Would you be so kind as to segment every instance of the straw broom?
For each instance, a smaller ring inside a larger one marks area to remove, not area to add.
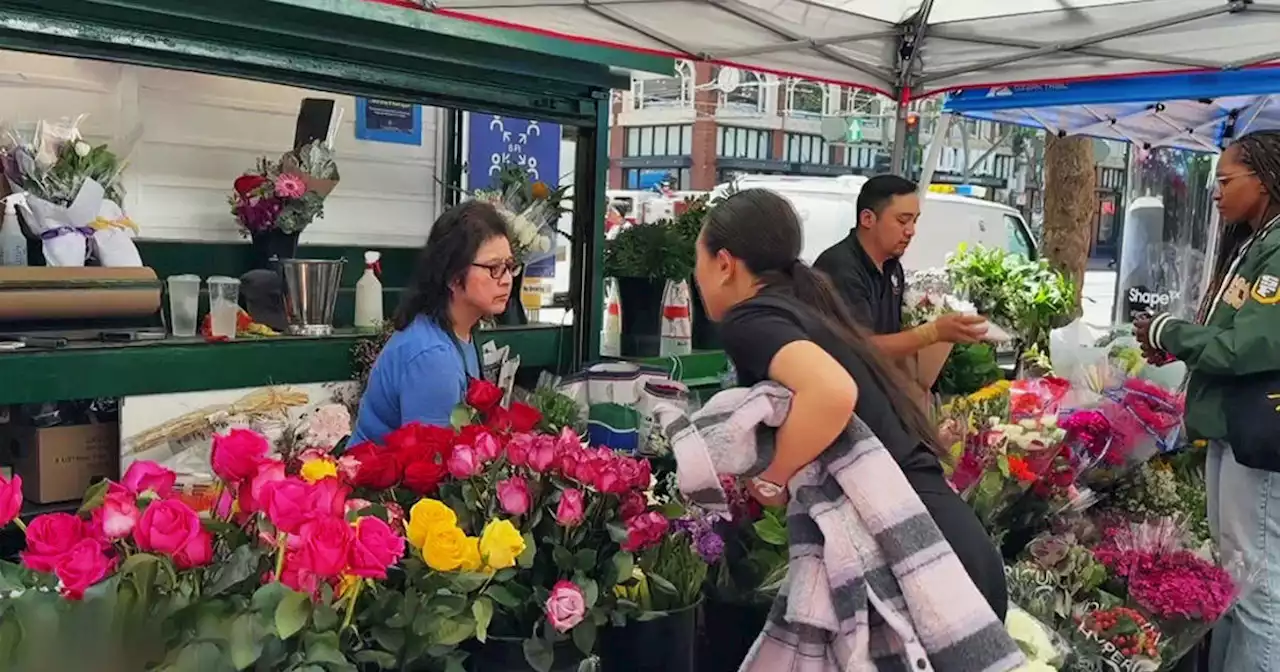
[[[309,396],[305,393],[291,388],[275,386],[257,390],[229,404],[210,405],[190,412],[127,438],[121,454],[126,455],[142,452],[161,444],[212,433],[219,422],[229,417],[244,416],[254,418],[284,414],[291,408],[308,404]]]

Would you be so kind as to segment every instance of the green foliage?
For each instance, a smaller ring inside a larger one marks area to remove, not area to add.
[[[585,434],[585,427],[581,426],[584,415],[582,407],[572,398],[557,391],[550,387],[541,387],[532,392],[527,403],[542,412],[542,420],[537,430],[556,435],[565,427],[573,428],[581,434]]]
[[[947,262],[947,271],[953,286],[958,290],[966,293],[979,312],[997,323],[1012,328],[1023,346],[1047,347],[1049,330],[1067,324],[1077,309],[1074,284],[1062,274],[1052,269],[1045,260],[1029,261],[1025,257],[1002,250],[962,244]]]
[[[944,395],[967,395],[977,391],[1003,377],[1003,373],[998,364],[994,347],[985,343],[959,344],[954,346],[938,377],[937,384],[939,392]]]
[[[607,243],[604,255],[604,271],[606,276],[646,278],[659,281],[688,279],[692,275],[694,266],[694,252],[693,241],[686,239],[680,230],[663,221],[657,223],[632,225],[620,231],[616,237]]]
[[[708,585],[715,596],[722,601],[741,604],[764,603],[772,600],[785,579],[789,560],[785,510],[780,508],[765,508],[754,522],[736,514],[734,524],[723,529],[725,551],[720,562],[710,568]]]

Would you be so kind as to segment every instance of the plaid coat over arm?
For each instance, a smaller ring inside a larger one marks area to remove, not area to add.
[[[856,415],[843,435],[790,481],[787,520],[790,557],[788,577],[774,604],[768,622],[741,668],[742,672],[1007,672],[1025,664],[1025,658],[965,571],[891,454]],[[750,388],[735,388],[719,393],[690,418],[674,408],[657,408],[657,416],[668,435],[677,459],[680,489],[696,503],[713,510],[728,510],[718,474],[749,476],[762,472],[773,459],[775,432],[788,415],[791,393],[775,383],[765,382]]]

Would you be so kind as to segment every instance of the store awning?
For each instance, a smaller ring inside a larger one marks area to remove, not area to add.
[[[1231,70],[1280,60],[1280,0],[431,0],[425,4],[438,13],[596,43],[868,88],[889,93],[908,86],[915,96],[964,87],[1193,70]],[[909,63],[909,74],[901,76],[899,63]],[[412,4],[426,0],[381,0]]]
[[[1265,68],[1239,71],[1146,76],[1054,85],[1004,86],[964,90],[949,97],[943,110],[969,117],[1042,128],[1057,134],[1089,136],[1129,142],[1142,147],[1174,147],[1199,151],[1217,151],[1227,139],[1254,130],[1280,128],[1280,68]]]

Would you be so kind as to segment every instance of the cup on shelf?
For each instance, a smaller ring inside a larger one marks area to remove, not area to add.
[[[177,337],[191,337],[196,336],[201,278],[196,275],[185,274],[167,277],[171,333]]]
[[[236,325],[239,308],[238,304],[240,281],[235,278],[220,276],[209,277],[207,282],[210,296],[210,306],[211,324],[210,335],[214,338],[221,338],[234,339],[236,334]]]

